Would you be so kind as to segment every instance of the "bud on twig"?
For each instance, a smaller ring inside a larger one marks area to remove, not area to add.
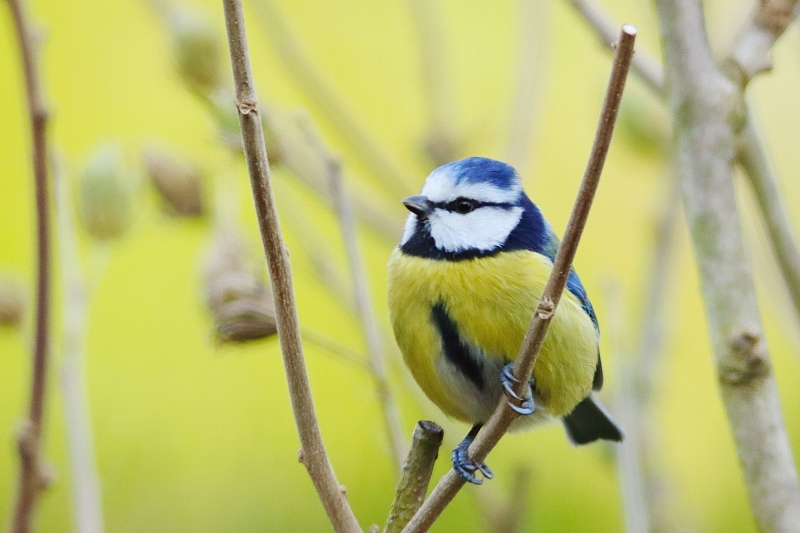
[[[13,327],[18,327],[23,319],[27,306],[27,301],[28,297],[27,292],[22,284],[13,278],[3,276],[0,280],[0,326]]]
[[[206,284],[205,288],[207,304],[213,315],[218,339],[223,342],[243,342],[273,336],[277,331],[274,306],[271,292],[257,275],[246,242],[232,227],[222,227],[217,230],[208,254],[206,265]]]
[[[143,156],[147,173],[152,183],[158,192],[169,212],[179,216],[191,217],[204,215],[206,206],[203,183],[198,169],[178,159],[168,152],[159,148],[152,147],[144,150]]]
[[[79,215],[84,228],[92,237],[102,240],[110,240],[118,237],[131,225],[134,189],[131,177],[125,166],[122,151],[117,145],[107,144],[97,149],[91,157],[80,179],[79,188]]]
[[[193,88],[205,93],[210,93],[218,87],[221,75],[220,60],[221,55],[220,44],[216,31],[210,22],[194,11],[182,10],[175,10],[171,19],[171,23],[173,35],[173,48],[178,70],[183,79]]]

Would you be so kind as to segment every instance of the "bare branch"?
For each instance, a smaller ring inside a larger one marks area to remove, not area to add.
[[[777,390],[763,333],[750,267],[741,237],[734,186],[732,162],[735,154],[734,118],[742,105],[740,91],[715,65],[708,45],[701,4],[696,0],[661,0],[656,2],[665,51],[670,105],[673,111],[680,172],[683,183],[684,202],[702,282],[709,331],[716,360],[722,399],[727,411],[751,504],[760,531],[800,532],[800,488],[782,417]]]
[[[269,167],[255,89],[251,72],[241,0],[224,0],[225,19],[236,91],[236,101],[259,226],[268,263],[276,310],[279,336],[295,420],[301,443],[300,459],[307,469],[333,526],[336,532],[362,532],[347,501],[344,489],[339,484],[327,456],[318,425],[302,349],[289,260],[280,229],[270,185]]]
[[[85,353],[87,310],[86,286],[81,271],[70,194],[67,180],[60,171],[56,161],[53,165],[54,184],[56,192],[57,237],[60,257],[63,307],[62,315],[63,325],[63,354],[61,364],[61,384],[73,490],[73,503],[75,511],[76,529],[79,533],[102,533],[104,529],[100,484],[95,455],[90,411],[85,379]]]
[[[373,377],[387,430],[397,473],[401,470],[406,454],[406,445],[403,437],[400,416],[388,380],[379,327],[376,321],[369,295],[365,272],[358,247],[355,223],[352,206],[343,186],[340,163],[330,156],[319,138],[312,129],[307,121],[305,127],[307,138],[326,168],[330,191],[331,201],[338,217],[349,264],[356,308],[362,325],[369,354]]]
[[[747,119],[737,138],[737,151],[738,159],[750,184],[764,220],[776,259],[787,286],[798,317],[800,317],[800,255],[786,209],[782,202],[777,179],[769,163],[755,125],[754,117],[749,112]]]
[[[519,381],[516,392],[522,398],[524,386],[528,383],[551,319],[554,314],[568,277],[573,259],[591,206],[611,139],[628,70],[633,53],[636,30],[632,25],[623,25],[616,49],[613,66],[598,127],[584,177],[561,245],[556,256],[551,274],[514,364],[514,375]],[[440,481],[422,507],[405,529],[405,533],[427,531],[466,481],[452,468]],[[469,457],[480,465],[499,440],[519,414],[509,407],[504,397],[469,449]]]
[[[723,66],[729,76],[742,87],[746,86],[749,81],[757,74],[772,69],[771,50],[777,40],[781,36],[788,26],[797,17],[799,9],[797,0],[758,0],[753,2],[753,7],[749,16],[741,29],[726,61]]]
[[[421,506],[426,494],[439,449],[442,443],[444,432],[440,426],[431,421],[419,421],[413,432],[411,446],[402,468],[402,475],[398,484],[395,497],[384,533],[399,533]]]
[[[568,0],[594,31],[602,46],[611,49],[614,41],[617,37],[617,30],[619,26],[602,8],[590,0]],[[664,88],[664,76],[663,69],[658,59],[644,51],[638,49],[631,63],[631,70],[658,95],[663,97],[665,93]]]
[[[24,533],[30,530],[33,512],[39,496],[46,483],[41,460],[41,439],[49,349],[50,279],[49,203],[47,127],[48,113],[44,103],[39,76],[35,35],[20,0],[8,0],[17,40],[21,52],[29,116],[31,125],[32,149],[36,201],[38,266],[36,324],[28,418],[23,424],[18,440],[18,447],[21,463],[18,494],[12,526],[13,533]]]

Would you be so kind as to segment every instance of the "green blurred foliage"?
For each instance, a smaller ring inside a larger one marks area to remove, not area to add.
[[[139,203],[132,228],[114,245],[90,305],[86,368],[107,529],[116,532],[330,531],[308,476],[295,457],[298,447],[277,340],[223,347],[214,341],[210,316],[203,305],[201,263],[212,231],[209,221],[165,217],[152,194]],[[258,239],[244,164],[219,142],[212,114],[184,86],[174,58],[168,28],[144,1],[36,0],[31,11],[44,30],[43,56],[53,144],[64,157],[65,175],[78,176],[90,150],[111,138],[135,149],[158,138],[195,157],[210,172],[232,183],[240,205],[235,215],[258,251]],[[682,223],[677,264],[669,297],[668,352],[660,368],[651,415],[662,436],[655,449],[665,481],[674,488],[672,505],[701,532],[750,532],[755,531],[716,384],[690,245]],[[282,2],[278,4],[294,34],[355,115],[420,185],[432,167],[420,148],[426,129],[418,44],[406,2]],[[631,331],[636,331],[652,245],[653,215],[666,200],[666,172],[656,143],[670,134],[652,130],[652,98],[632,79],[637,101],[628,102],[576,263],[604,327],[603,278],[613,277],[623,288]],[[565,225],[590,146],[610,61],[565,1],[540,7],[550,29],[529,161],[519,168],[531,197],[541,206],[559,233]],[[578,449],[570,447],[558,426],[505,438],[490,459],[499,489],[506,489],[514,464],[527,464],[534,472],[525,531],[610,532],[622,530],[621,500],[611,452],[601,445]],[[451,50],[456,129],[465,141],[461,155],[503,156],[513,91],[519,10],[517,3],[443,1],[445,39]],[[338,477],[364,527],[386,519],[395,481],[383,423],[369,375],[309,344],[305,352],[322,431]],[[0,240],[0,266],[34,286],[34,213],[26,114],[19,61],[6,9],[0,10]],[[800,120],[798,34],[795,26],[775,50],[776,71],[753,82],[751,91],[793,220],[800,221],[800,181],[794,179]],[[754,255],[760,297],[786,420],[796,459],[800,454],[800,333],[745,193],[742,205]],[[341,153],[353,189],[381,190],[380,177],[370,175],[302,87],[296,83],[254,18],[247,20],[254,71],[262,99],[284,109],[307,108],[333,150]],[[4,524],[14,498],[17,469],[13,434],[26,408],[32,323],[28,315],[21,332],[0,328],[0,514]],[[359,352],[364,350],[359,324],[345,302],[322,284],[289,225],[286,236],[292,256],[301,324]],[[60,479],[41,501],[36,531],[59,532],[71,528],[71,509],[58,374],[60,339],[56,332],[47,401],[46,452]],[[308,225],[331,247],[334,265],[345,267],[340,235],[333,215],[321,199],[276,166],[275,183],[299,202]],[[468,428],[448,422],[430,403],[420,401],[395,353],[390,367],[408,435],[419,417],[442,422],[451,441],[459,439]],[[394,243],[363,227],[360,240],[380,323],[387,327],[384,267]],[[657,52],[658,36],[650,6],[630,0],[604,2],[616,17],[640,26],[639,45]],[[746,2],[706,2],[712,41],[721,51],[747,9]],[[479,531],[474,487],[468,487],[446,511],[433,531]],[[197,7],[223,38],[224,28],[220,2],[198,0]],[[618,356],[604,343],[608,396],[614,391]],[[449,466],[444,451],[434,474],[434,481]],[[56,302],[62,296],[55,277]]]

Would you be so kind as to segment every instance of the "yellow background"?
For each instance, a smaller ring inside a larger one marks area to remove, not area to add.
[[[108,532],[326,531],[330,529],[304,468],[296,461],[298,447],[277,341],[269,340],[246,346],[220,347],[214,343],[201,292],[201,262],[209,234],[210,222],[176,220],[161,213],[151,192],[140,196],[133,230],[111,248],[108,266],[91,302],[87,355],[87,379]],[[207,169],[235,174],[241,194],[242,220],[259,252],[244,166],[218,144],[210,116],[184,88],[171,62],[169,33],[144,1],[38,0],[31,9],[43,31],[45,91],[52,113],[51,138],[70,175],[77,173],[97,142],[119,139],[131,153],[154,138],[198,159]],[[680,217],[679,249],[668,296],[667,354],[660,363],[651,416],[662,437],[655,452],[678,515],[701,531],[754,532],[732,441],[717,390],[696,274],[686,229]],[[419,149],[427,126],[417,41],[407,2],[284,2],[277,3],[304,49],[375,138],[420,185],[432,166]],[[529,161],[519,168],[529,194],[561,234],[588,154],[609,68],[609,57],[566,2],[540,2],[536,9],[544,21],[540,87]],[[658,106],[635,78],[626,95],[629,117],[620,124],[576,263],[604,329],[608,323],[607,280],[621,285],[630,332],[637,331],[653,241],[651,224],[667,197],[666,173],[656,150],[633,140],[637,125],[660,119]],[[555,532],[615,532],[624,527],[611,447],[570,448],[558,426],[505,438],[490,458],[497,488],[507,491],[513,465],[527,464],[534,474],[524,530]],[[459,154],[504,158],[514,76],[520,9],[515,2],[465,2],[443,1],[446,41],[452,64],[456,128],[466,143]],[[309,345],[306,354],[319,419],[332,463],[363,527],[384,522],[396,483],[370,376]],[[33,199],[26,111],[18,54],[5,5],[0,17],[0,270],[20,276],[33,293],[35,260]],[[800,330],[766,246],[745,183],[740,181],[744,226],[754,260],[761,306],[794,456],[800,460]],[[800,182],[796,178],[800,124],[798,33],[794,27],[775,48],[776,71],[753,82],[751,92],[795,228],[800,230]],[[7,522],[15,494],[17,463],[13,435],[27,404],[32,318],[30,310],[22,331],[0,331],[0,522]],[[286,109],[308,108],[332,149],[342,153],[354,188],[381,180],[369,174],[286,69],[248,7],[251,54],[261,98]],[[316,278],[293,233],[288,231],[302,325],[363,352],[358,320]],[[62,408],[56,362],[52,363],[47,401],[46,454],[59,476],[37,511],[37,532],[61,532],[72,527]],[[360,234],[370,288],[381,323],[386,326],[385,264],[393,244],[363,227]],[[403,370],[393,362],[392,382],[402,408],[405,433],[423,416],[444,424],[450,440],[458,440],[469,428],[447,422],[431,404],[419,405]],[[302,214],[336,251],[336,263],[345,266],[339,232],[327,207],[277,169],[273,174],[301,199]],[[603,2],[616,18],[639,26],[638,46],[658,54],[658,32],[650,2]],[[712,43],[721,54],[730,42],[749,3],[706,2]],[[474,501],[475,488],[469,486],[446,511],[433,531],[477,531],[482,527]],[[619,357],[605,339],[603,349],[607,378],[604,398],[610,403]],[[220,2],[202,1],[197,6],[224,35]],[[433,480],[447,469],[449,450],[443,449]],[[54,326],[61,324],[57,277]],[[386,195],[401,216],[400,197]],[[58,333],[52,345],[55,360],[61,351]]]

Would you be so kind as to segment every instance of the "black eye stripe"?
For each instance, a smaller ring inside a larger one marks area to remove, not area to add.
[[[434,208],[438,208],[453,212],[457,212],[456,203],[462,200],[467,200],[471,201],[475,209],[483,207],[497,207],[508,210],[514,207],[516,204],[481,201],[463,198],[458,198],[449,202],[435,202],[432,204]]]

